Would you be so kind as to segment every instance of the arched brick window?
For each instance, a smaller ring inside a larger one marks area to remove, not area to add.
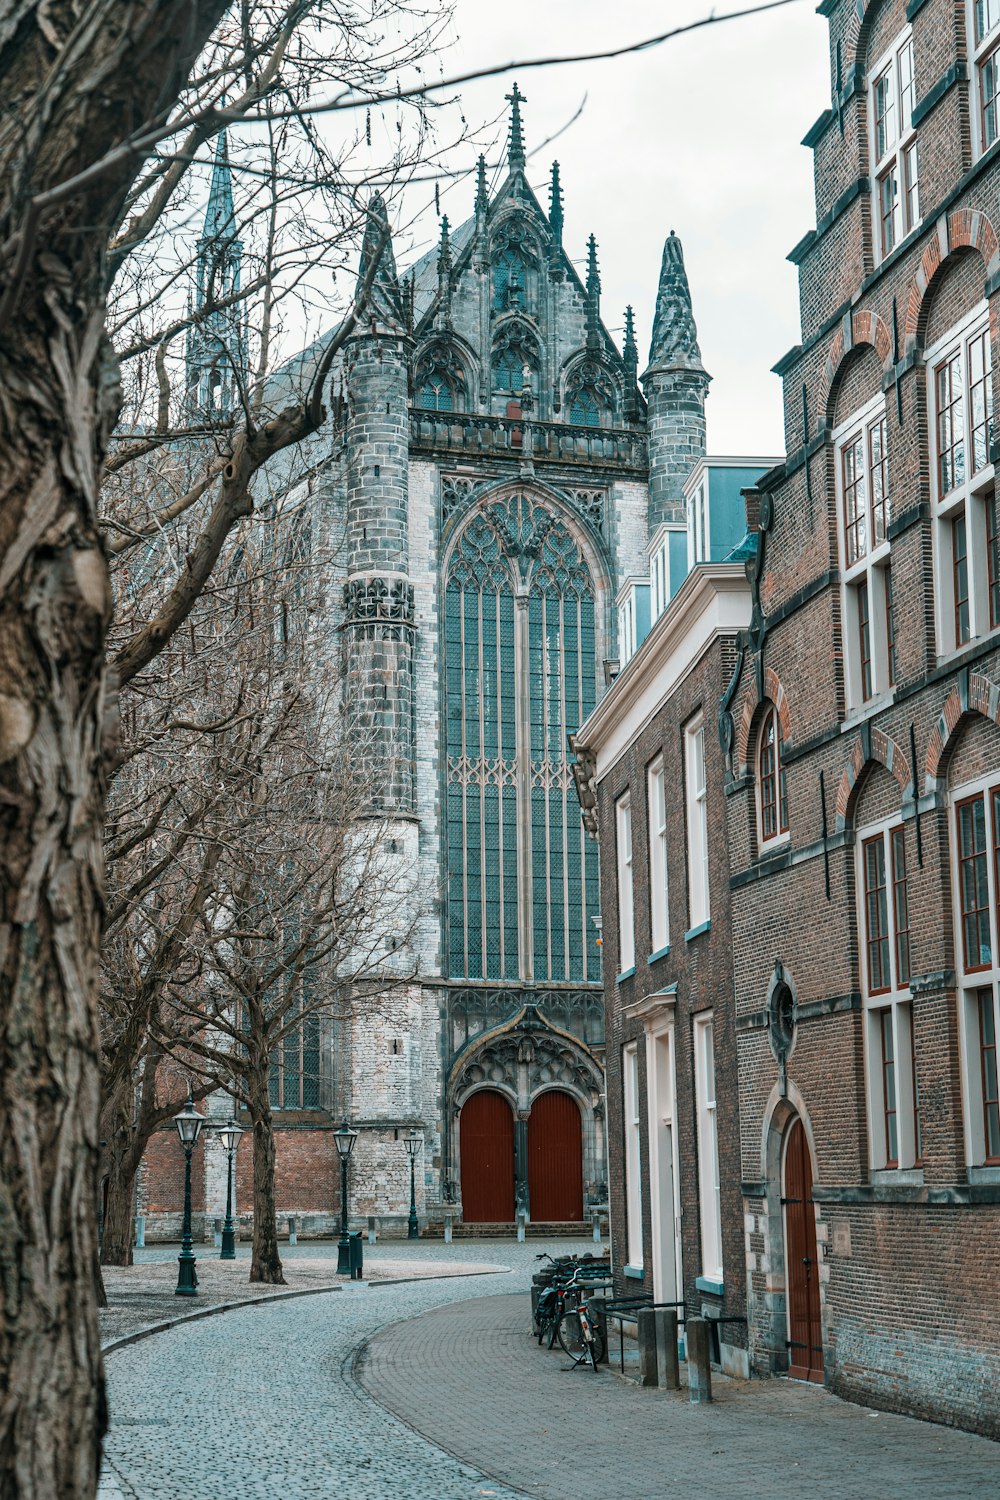
[[[758,800],[761,844],[780,838],[788,832],[788,819],[786,773],[783,761],[783,746],[777,709],[769,704],[761,726],[758,754]]]

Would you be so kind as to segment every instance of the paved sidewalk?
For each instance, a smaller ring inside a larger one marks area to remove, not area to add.
[[[393,1326],[370,1342],[359,1361],[358,1376],[367,1390],[426,1437],[523,1492],[547,1500],[601,1500],[627,1493],[631,1500],[655,1500],[674,1492],[707,1500],[791,1499],[832,1500],[996,1500],[1000,1495],[1000,1447],[984,1438],[844,1403],[818,1387],[785,1380],[715,1382],[716,1402],[709,1408],[690,1406],[686,1395],[646,1390],[623,1382],[607,1370],[572,1369],[559,1349],[542,1350],[525,1334],[531,1317],[527,1296],[515,1295],[469,1300]]]

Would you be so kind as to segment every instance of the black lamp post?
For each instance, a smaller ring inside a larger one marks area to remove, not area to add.
[[[228,1157],[227,1178],[227,1197],[226,1214],[222,1234],[220,1259],[236,1260],[235,1239],[235,1224],[233,1214],[233,1172],[235,1156],[243,1130],[232,1120],[219,1130],[219,1137]]]
[[[359,1133],[353,1129],[345,1119],[341,1125],[333,1134],[340,1160],[341,1172],[341,1229],[338,1247],[337,1274],[350,1274],[350,1245],[348,1227],[348,1161]]]
[[[204,1118],[195,1109],[190,1094],[184,1108],[174,1117],[179,1136],[185,1152],[185,1194],[181,1252],[178,1258],[179,1264],[178,1280],[175,1295],[194,1296],[197,1290],[196,1264],[192,1246],[191,1225],[191,1156],[200,1134]]]
[[[415,1192],[415,1163],[416,1157],[423,1144],[423,1138],[419,1131],[414,1127],[404,1139],[405,1148],[409,1157],[410,1167],[410,1205],[408,1225],[408,1239],[415,1239],[419,1237],[419,1226],[416,1209]]]

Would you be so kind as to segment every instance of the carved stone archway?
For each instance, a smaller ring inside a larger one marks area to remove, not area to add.
[[[527,1125],[535,1099],[556,1088],[572,1096],[581,1110],[583,1145],[583,1204],[606,1202],[606,1148],[604,1122],[604,1072],[597,1058],[578,1038],[549,1022],[534,1005],[527,1005],[507,1023],[474,1039],[459,1053],[451,1067],[447,1087],[447,1109],[454,1125],[467,1099],[483,1088],[498,1090],[509,1099],[515,1110],[515,1195],[517,1212],[531,1219],[527,1166]],[[456,1182],[461,1182],[460,1133],[455,1127],[449,1133],[455,1158],[449,1165],[448,1175]]]

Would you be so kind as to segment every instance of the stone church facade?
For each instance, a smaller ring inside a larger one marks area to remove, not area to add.
[[[310,455],[319,462],[305,502],[317,598],[308,627],[338,659],[354,707],[374,743],[382,817],[412,890],[411,942],[399,962],[412,976],[347,1019],[323,1024],[318,1042],[301,1052],[302,1079],[275,1089],[279,1215],[296,1214],[323,1228],[337,1198],[330,1125],[346,1115],[361,1133],[352,1160],[351,1214],[401,1223],[409,1207],[409,1171],[403,1138],[414,1127],[424,1136],[416,1202],[427,1222],[451,1213],[469,1222],[563,1222],[582,1219],[607,1202],[603,1003],[597,849],[582,827],[568,737],[593,710],[619,658],[616,599],[630,578],[649,575],[650,544],[685,525],[684,480],[705,449],[704,400],[709,378],[700,363],[680,242],[672,234],[664,251],[649,364],[641,377],[630,307],[621,351],[603,323],[597,245],[591,235],[582,279],[563,244],[563,201],[557,164],[544,210],[528,183],[517,86],[513,87],[505,180],[491,195],[480,158],[474,214],[454,231],[443,219],[439,247],[399,275],[382,201],[371,203],[358,281],[371,295],[334,371],[334,415]],[[176,1223],[171,1146],[155,1141],[142,1184],[149,1231]],[[218,1215],[225,1183],[207,1131],[204,1214]],[[250,1146],[246,1137],[237,1163],[240,1206],[248,1204]],[[229,190],[218,160],[212,201]]]

